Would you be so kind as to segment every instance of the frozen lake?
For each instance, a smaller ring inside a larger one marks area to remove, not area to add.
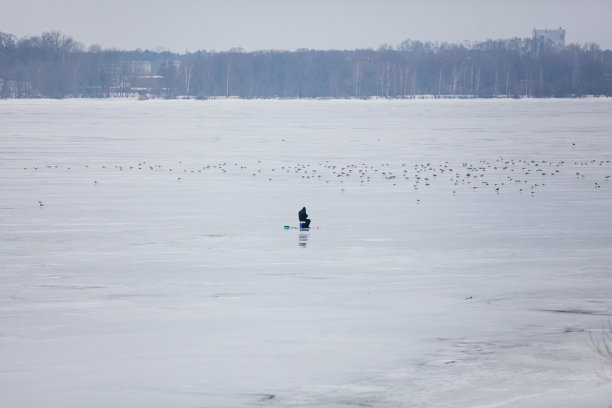
[[[589,346],[589,335],[600,336],[612,312],[612,99],[576,100],[452,100],[356,101],[272,100],[266,101],[0,100],[0,407],[23,407],[602,407],[612,404],[612,369]],[[282,227],[297,225],[297,211],[306,205],[314,228],[307,232]]]

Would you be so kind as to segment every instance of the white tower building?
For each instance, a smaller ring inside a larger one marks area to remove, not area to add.
[[[557,29],[539,29],[533,28],[533,39],[535,40],[546,41],[550,42],[555,45],[561,47],[565,47],[565,38],[566,30],[561,28]]]

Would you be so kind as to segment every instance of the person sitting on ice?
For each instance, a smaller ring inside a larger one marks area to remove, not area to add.
[[[298,215],[300,223],[300,228],[309,228],[309,227],[311,220],[307,218],[308,216],[306,212],[306,208],[304,206],[298,213]]]

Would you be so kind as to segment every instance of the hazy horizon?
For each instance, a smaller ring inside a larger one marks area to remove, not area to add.
[[[459,43],[465,41],[485,41],[489,39],[522,38],[531,37],[533,28],[563,28],[567,31],[565,44],[595,42],[605,49],[612,49],[612,0],[590,0],[586,2],[545,0],[534,2],[519,0],[511,4],[476,0],[457,2],[439,0],[426,3],[408,1],[386,0],[375,4],[371,2],[339,0],[328,4],[319,0],[308,2],[271,0],[258,3],[234,0],[221,2],[184,0],[172,3],[138,0],[127,2],[112,0],[102,3],[90,1],[59,0],[52,3],[36,0],[9,1],[0,4],[0,30],[20,37],[37,35],[46,31],[60,31],[87,46],[98,44],[104,48],[166,50],[178,53],[205,50],[224,51],[239,47],[246,51],[314,49],[352,49],[375,48],[385,44],[396,46],[407,40]]]

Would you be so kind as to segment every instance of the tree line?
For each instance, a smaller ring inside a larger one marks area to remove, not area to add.
[[[87,48],[70,37],[59,32],[47,32],[38,36],[18,38],[10,34],[0,33],[0,98],[126,97],[131,96],[174,98],[179,97],[209,98],[215,97],[266,98],[410,98],[426,95],[442,97],[572,97],[589,95],[612,96],[612,50],[602,50],[597,44],[558,46],[540,40],[515,38],[471,43],[438,43],[407,40],[397,47],[384,45],[376,49],[336,50],[258,51],[250,53],[238,48],[223,52],[203,51],[180,54],[165,51],[104,49],[96,44]]]

